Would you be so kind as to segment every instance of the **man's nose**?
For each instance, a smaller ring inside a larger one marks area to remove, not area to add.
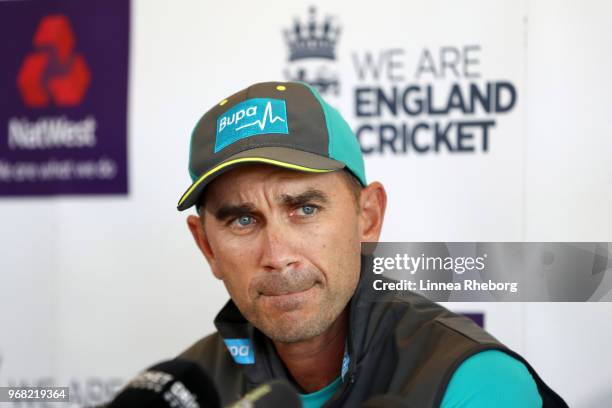
[[[262,265],[266,271],[272,271],[281,272],[288,268],[296,267],[299,263],[299,258],[294,245],[291,231],[278,223],[268,223],[263,234]]]

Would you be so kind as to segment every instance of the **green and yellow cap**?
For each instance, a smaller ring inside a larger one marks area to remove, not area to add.
[[[252,163],[263,163],[300,171],[319,173],[330,172],[346,168],[365,186],[366,182],[363,158],[358,140],[350,127],[338,112],[324,101],[316,89],[304,83],[294,82],[267,82],[252,85],[223,100],[203,115],[196,125],[191,138],[189,172],[193,182],[179,200],[178,210],[182,211],[196,204],[206,185],[224,172],[241,165]]]

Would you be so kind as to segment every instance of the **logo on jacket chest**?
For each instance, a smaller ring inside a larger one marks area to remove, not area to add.
[[[251,342],[248,338],[243,339],[224,339],[224,341],[228,350],[237,364],[254,364],[255,360],[253,348]]]

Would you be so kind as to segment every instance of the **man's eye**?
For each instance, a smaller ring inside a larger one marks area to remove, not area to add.
[[[234,220],[234,223],[241,227],[247,227],[251,225],[254,221],[253,217],[249,215],[242,215]]]
[[[310,216],[314,214],[315,214],[318,209],[316,206],[312,205],[305,205],[298,208],[298,212],[302,213],[299,215]]]

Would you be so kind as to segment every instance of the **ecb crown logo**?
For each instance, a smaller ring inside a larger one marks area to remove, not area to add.
[[[284,73],[287,80],[305,82],[314,87],[323,95],[339,95],[340,89],[339,76],[334,66],[336,59],[336,50],[341,32],[341,27],[334,17],[327,16],[322,19],[318,18],[315,6],[309,8],[308,17],[304,22],[296,18],[291,26],[283,30],[285,41],[288,48],[288,63]]]
[[[29,107],[39,108],[49,106],[51,99],[55,105],[62,107],[69,107],[77,105],[81,102],[89,85],[91,77],[89,69],[83,56],[74,52],[75,37],[67,17],[63,15],[49,15],[42,18],[33,39],[33,44],[37,49],[25,57],[18,75],[17,84],[24,102]]]

